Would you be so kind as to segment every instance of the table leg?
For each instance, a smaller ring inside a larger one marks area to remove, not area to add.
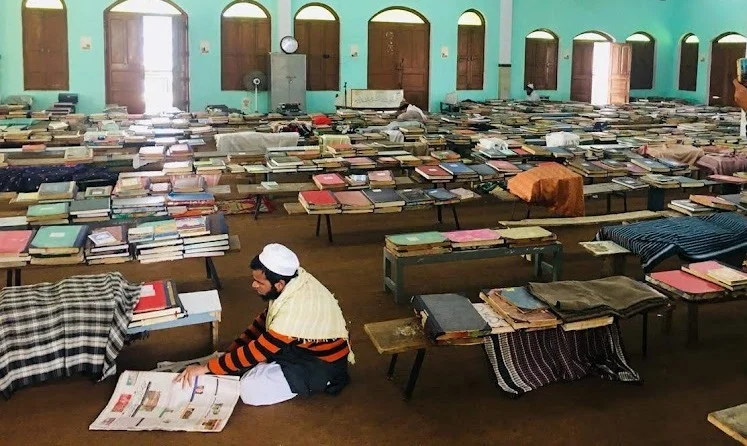
[[[261,195],[257,195],[256,198],[255,206],[254,219],[257,220],[259,216],[260,212],[261,204],[262,203],[261,199]]]
[[[398,357],[398,354],[393,354],[391,358],[390,363],[387,370],[387,380],[393,380],[394,376],[394,373]]]
[[[438,224],[442,224],[443,223],[442,208],[441,206],[437,205],[436,204]]]
[[[623,196],[624,212],[628,213],[627,197],[627,193],[623,192]]]
[[[649,187],[648,192],[648,210],[653,211],[659,211],[664,210],[666,206],[665,201],[665,194],[664,190],[659,188],[653,187]]]
[[[322,216],[321,215],[317,215],[316,232],[315,236],[316,235],[318,237],[320,233],[321,221]]]
[[[511,220],[513,221],[515,216],[516,209],[518,202],[519,201],[515,201],[512,208]]]
[[[7,269],[6,272],[6,287],[10,287],[13,286],[13,270],[11,269]]]
[[[207,256],[206,261],[207,265],[210,272],[210,277],[216,290],[223,289],[216,269],[212,258]]]
[[[552,281],[554,282],[560,280],[560,275],[561,275],[563,259],[563,252],[561,247],[553,255],[553,262]]]
[[[393,259],[392,266],[392,279],[394,282],[394,297],[395,303],[400,304],[405,304],[410,303],[406,300],[405,295],[404,272],[404,267],[397,264],[397,259]]]
[[[610,193],[611,194],[607,194],[606,198],[607,214],[611,214],[611,210],[612,194]]]
[[[662,326],[662,333],[667,334],[671,333],[673,314],[675,308],[673,304],[669,304],[664,314],[664,320]]]
[[[389,288],[387,284],[387,279],[392,279],[392,262],[385,251],[383,258],[383,266],[384,278],[383,282],[384,288],[384,293],[389,292]]]
[[[647,356],[647,344],[648,322],[648,312],[644,312],[642,315],[642,355],[645,359]]]
[[[205,261],[205,265],[206,275],[207,279],[212,279],[212,273],[210,269],[209,262],[210,258],[206,256]]]
[[[687,338],[687,346],[693,346],[697,344],[699,335],[698,332],[698,304],[693,302],[687,302],[688,310],[688,315]]]
[[[16,268],[15,271],[15,281],[14,286],[20,286],[22,285],[22,281],[21,270],[20,268]]]
[[[422,349],[418,349],[414,363],[409,376],[407,384],[404,390],[403,398],[406,402],[410,400],[423,363],[425,355],[425,348],[420,348]]]
[[[327,229],[328,241],[329,243],[333,243],[332,231],[331,224],[331,219],[329,214],[325,214],[326,227]]]
[[[455,222],[456,229],[459,230],[461,229],[458,217],[456,205],[454,204],[451,205],[454,220]]]
[[[220,321],[215,321],[211,322],[211,335],[213,350],[215,351],[219,351],[219,329]]]
[[[527,203],[527,210],[526,217],[524,218],[528,219],[530,218],[531,210],[531,204]]]
[[[539,253],[532,255],[534,271],[534,274],[536,278],[541,278],[542,274],[542,269],[543,255],[542,253]]]

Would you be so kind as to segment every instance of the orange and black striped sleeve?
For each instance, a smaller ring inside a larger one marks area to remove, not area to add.
[[[241,347],[246,345],[251,341],[258,339],[260,335],[266,332],[266,326],[267,308],[265,311],[259,314],[248,328],[237,337],[231,344],[226,351],[231,352]]]
[[[216,375],[223,375],[250,368],[260,363],[265,362],[284,347],[289,345],[294,342],[293,338],[285,336],[271,330],[269,330],[260,335],[255,339],[238,348],[208,362],[208,368],[210,372]]]

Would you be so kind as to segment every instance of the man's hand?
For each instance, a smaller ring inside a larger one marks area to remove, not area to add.
[[[740,83],[738,79],[734,79],[733,84],[734,84],[735,92],[734,98],[736,105],[743,109],[743,110],[747,110],[747,88]]]
[[[181,382],[183,388],[187,386],[187,385],[192,386],[194,379],[198,377],[209,373],[210,371],[206,365],[191,365],[186,367],[186,369],[176,377],[174,379],[175,383]]]

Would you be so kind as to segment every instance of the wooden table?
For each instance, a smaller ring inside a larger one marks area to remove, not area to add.
[[[396,256],[386,248],[383,248],[383,276],[384,292],[393,292],[395,304],[408,304],[409,300],[405,298],[404,270],[407,265],[425,265],[429,264],[498,258],[503,257],[531,255],[533,261],[536,276],[540,277],[545,269],[549,270],[553,281],[557,281],[561,273],[563,257],[563,249],[560,241],[544,246],[514,247],[502,247],[460,251],[456,251],[440,254],[400,257]],[[544,255],[553,255],[550,263],[544,262]]]
[[[728,435],[743,445],[747,445],[747,403],[734,407],[710,413],[707,418],[709,422]]]

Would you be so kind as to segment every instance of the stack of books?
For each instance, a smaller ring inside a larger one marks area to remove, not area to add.
[[[732,211],[736,211],[738,206],[734,203],[723,198],[711,196],[703,195],[690,195],[689,200],[694,203],[711,208],[715,210]]]
[[[229,230],[224,217],[223,213],[218,213],[205,217],[201,217],[177,220],[177,229],[183,241],[184,251],[184,258],[189,258],[223,256],[230,248],[229,243]]]
[[[192,159],[193,155],[193,151],[191,147],[187,144],[172,144],[166,151],[165,155],[167,161],[183,162]]]
[[[134,218],[163,216],[168,215],[166,210],[165,199],[163,196],[144,196],[133,198],[122,198],[116,197],[112,199],[111,207],[112,213],[112,219]]]
[[[427,195],[434,199],[434,205],[446,205],[459,203],[461,200],[460,196],[446,189],[433,189],[425,191]]]
[[[455,294],[440,294],[436,295],[418,295],[413,297],[412,304],[414,312],[421,320],[421,324],[426,335],[437,345],[447,345],[477,343],[481,337],[489,335],[493,332],[493,328],[475,308],[467,297]]]
[[[461,156],[457,153],[451,150],[442,150],[440,151],[433,151],[430,155],[441,162],[455,162],[460,160]]]
[[[448,182],[452,181],[453,177],[450,173],[443,169],[442,167],[434,165],[426,165],[415,168],[415,172],[422,177],[430,181],[435,183],[440,182]]]
[[[557,241],[557,236],[543,228],[536,226],[532,227],[528,227],[507,229],[500,229],[496,231],[511,247],[538,246],[543,246],[552,244]]]
[[[347,188],[347,184],[344,178],[340,175],[336,173],[329,173],[325,174],[321,174],[315,175],[312,178],[313,181],[320,190],[343,190]]]
[[[664,175],[658,174],[649,174],[641,176],[641,181],[658,188],[667,189],[672,189],[679,188],[680,184],[676,178]]]
[[[433,206],[435,203],[435,199],[427,194],[421,189],[406,189],[404,190],[397,190],[398,195],[400,195],[405,202],[404,210],[411,210],[424,209]]]
[[[40,203],[51,203],[67,201],[72,201],[75,197],[78,191],[77,186],[75,182],[59,182],[55,183],[45,183],[41,184],[38,191]]]
[[[385,245],[387,250],[395,256],[400,257],[406,257],[446,253],[451,251],[451,246],[449,240],[442,234],[438,232],[432,231],[431,232],[413,233],[408,234],[388,235],[385,238]]]
[[[453,176],[454,180],[459,181],[475,181],[479,179],[478,174],[473,170],[461,162],[449,162],[440,164],[441,168]]]
[[[515,164],[507,161],[499,160],[492,160],[485,163],[490,167],[496,170],[500,174],[507,176],[513,176],[523,171],[522,169]]]
[[[69,208],[69,213],[73,220],[73,223],[82,223],[104,221],[109,220],[111,209],[111,200],[108,196],[104,198],[93,198],[81,200],[76,200],[71,202]]]
[[[309,191],[299,192],[299,201],[308,214],[332,214],[341,213],[341,205],[335,198],[332,192],[327,190],[322,191]]]
[[[140,177],[120,177],[117,182],[113,190],[113,195],[120,197],[143,197],[148,195],[150,188],[150,179],[145,176]]]
[[[165,158],[165,146],[156,145],[158,146],[144,146],[139,149],[138,155],[143,164],[152,163],[163,162]]]
[[[388,188],[386,189],[366,189],[361,192],[374,204],[374,213],[392,213],[401,212],[406,203],[403,198],[399,195],[395,189]]]
[[[226,165],[223,159],[217,158],[212,158],[208,160],[203,160],[195,161],[194,165],[197,174],[211,174],[224,172],[226,169]]]
[[[160,323],[172,321],[186,316],[187,314],[179,298],[174,281],[169,280],[164,280],[143,284],[141,290],[139,299],[133,310],[133,316],[128,328],[133,328],[152,325]]]
[[[611,182],[622,185],[628,188],[633,190],[640,189],[644,189],[649,187],[647,184],[640,180],[632,177],[626,177],[613,178]]]
[[[450,241],[452,249],[457,250],[470,250],[486,248],[491,248],[503,245],[505,242],[496,231],[489,229],[481,229],[477,230],[461,230],[444,233],[444,236]]]
[[[533,329],[550,328],[558,326],[561,322],[548,308],[546,304],[542,302],[527,291],[526,287],[517,287],[515,288],[509,288],[486,290],[480,293],[480,298],[486,303],[516,330],[519,329]]]
[[[369,144],[365,144],[361,143],[362,144],[354,144],[353,147],[357,156],[374,156],[378,154],[378,150],[376,147]]]
[[[132,260],[130,249],[127,236],[127,230],[125,226],[120,225],[93,229],[88,236],[88,240],[85,251],[86,260],[89,265],[98,264],[114,264],[123,263]]]
[[[352,144],[346,143],[332,143],[327,146],[328,152],[334,156],[343,157],[356,156],[356,151]]]
[[[166,197],[166,204],[168,215],[177,217],[185,217],[207,215],[217,212],[216,202],[214,195],[210,193],[201,193],[183,194],[171,192]]]
[[[394,187],[396,184],[392,172],[389,170],[384,170],[380,171],[372,171],[368,173],[368,183],[371,188],[377,188]]]
[[[6,231],[0,231],[0,268],[4,265],[19,263],[26,263],[31,260],[28,250],[30,243],[34,236],[34,230],[8,230]]]
[[[304,164],[300,158],[293,156],[272,156],[267,162],[267,167],[271,169],[272,172],[295,172],[298,167]]]
[[[374,205],[366,196],[362,191],[342,191],[334,193],[335,199],[340,203],[342,212],[344,214],[349,214],[370,213],[374,211]]]
[[[468,167],[475,172],[478,176],[479,180],[483,182],[494,181],[499,179],[503,176],[497,172],[497,171],[486,164],[475,164]]]
[[[359,170],[376,169],[376,163],[371,158],[365,157],[352,157],[345,160],[348,164],[350,169],[352,170],[361,169]]]
[[[203,177],[196,175],[188,175],[182,176],[173,177],[171,181],[171,190],[175,193],[200,193],[205,191],[206,185],[205,179]],[[156,183],[159,184],[167,184],[165,183]]]
[[[162,172],[165,174],[170,175],[189,174],[193,172],[193,166],[192,161],[173,161],[164,163]]]
[[[162,220],[153,222],[146,222],[128,230],[128,237],[130,242],[134,244],[137,260],[144,264],[155,263],[183,259],[183,242],[178,233],[176,220]]]
[[[690,200],[673,200],[668,204],[668,208],[688,216],[708,215],[713,213],[717,211],[713,208],[696,203]]]
[[[364,175],[350,174],[352,175],[347,175],[344,179],[349,189],[360,189],[364,188],[368,186],[368,176]]]
[[[112,186],[99,186],[97,187],[90,187],[86,188],[84,195],[84,199],[107,198],[111,196],[113,190]]]
[[[65,163],[75,164],[92,163],[94,156],[93,149],[86,147],[69,147],[65,149],[64,155],[64,159]]]
[[[26,218],[29,225],[59,225],[68,223],[69,211],[69,203],[65,202],[54,203],[30,205],[27,210]]]
[[[395,159],[397,159],[402,167],[415,167],[419,166],[423,164],[422,160],[416,156],[412,155],[401,155],[399,156],[395,156]]]
[[[79,264],[84,262],[84,246],[89,230],[88,226],[74,225],[66,226],[45,226],[39,229],[35,234],[29,246],[28,252],[31,256],[31,264],[42,265],[56,265]]]

